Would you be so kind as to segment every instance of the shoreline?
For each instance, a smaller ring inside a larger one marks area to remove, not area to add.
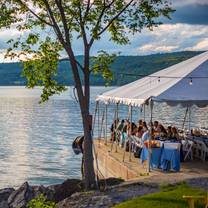
[[[89,207],[98,208],[96,207],[108,208],[135,197],[142,196],[147,194],[156,193],[161,190],[161,184],[156,183],[145,182],[137,181],[125,182],[119,179],[112,178],[107,180],[108,185],[105,190],[97,190],[85,192],[83,184],[81,180],[73,179],[68,179],[61,184],[59,184],[48,186],[30,186],[27,181],[24,183],[17,189],[8,188],[0,189],[0,208],[26,208],[28,202],[42,194],[46,196],[47,200],[52,201],[57,203],[57,208],[82,208]],[[193,188],[199,188],[207,192],[208,192],[208,177],[198,177],[189,179],[182,182]],[[171,183],[166,185],[176,186],[182,183]]]

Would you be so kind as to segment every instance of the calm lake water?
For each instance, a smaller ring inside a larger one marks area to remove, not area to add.
[[[49,101],[43,104],[38,104],[40,93],[40,89],[29,90],[22,87],[0,87],[0,188],[11,186],[14,187],[21,185],[24,181],[28,181],[32,184],[42,184],[46,185],[59,183],[68,178],[80,178],[80,162],[81,156],[74,155],[71,145],[75,137],[82,134],[82,127],[79,106],[75,99],[71,88],[60,96],[55,96]],[[169,107],[164,104],[154,106],[154,118],[159,120],[166,124],[170,124],[178,126],[182,125],[185,112],[185,108],[177,107]],[[191,126],[208,127],[208,108],[199,109],[193,106],[191,117]],[[94,112],[95,106],[95,96],[113,88],[97,87],[91,87],[91,111]],[[127,118],[128,110],[128,106],[121,106],[119,109],[119,118]],[[133,113],[133,118],[136,122],[139,118],[143,118],[143,113],[139,108],[134,108]],[[108,114],[108,125],[110,125],[114,115],[115,106],[110,104]],[[100,105],[100,115],[102,115],[103,105]],[[148,121],[148,109],[146,109],[146,117]]]

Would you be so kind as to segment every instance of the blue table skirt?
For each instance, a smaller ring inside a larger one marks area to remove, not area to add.
[[[167,171],[171,169],[178,172],[179,170],[180,172],[180,151],[176,149],[172,149],[164,148],[162,152],[161,159],[160,163],[161,162],[160,166],[162,170]]]
[[[151,168],[160,168],[165,171],[167,171],[171,169],[175,171],[180,171],[180,151],[176,149],[170,149],[162,147],[160,148],[153,148],[150,150],[151,152],[150,156],[151,154],[150,164]],[[148,159],[148,149],[145,147],[144,146],[141,152],[140,158],[142,161],[143,162]]]

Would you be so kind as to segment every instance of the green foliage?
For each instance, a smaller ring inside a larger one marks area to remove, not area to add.
[[[129,43],[128,35],[140,32],[143,28],[147,28],[151,30],[156,26],[160,24],[159,17],[163,16],[169,18],[172,11],[167,0],[146,0],[142,1],[134,0],[125,1],[117,0],[97,0],[93,1],[89,0],[82,1],[78,0],[30,0],[26,1],[22,0],[2,0],[0,7],[0,28],[10,27],[14,27],[20,31],[27,32],[27,37],[19,38],[14,41],[9,41],[10,48],[8,50],[8,54],[11,58],[18,57],[22,59],[24,67],[23,75],[27,78],[27,85],[30,89],[37,85],[43,86],[42,102],[48,100],[51,95],[62,92],[65,88],[58,83],[56,78],[59,71],[57,71],[59,53],[65,51],[70,61],[73,73],[76,74],[74,82],[82,90],[80,79],[91,71],[95,73],[95,77],[101,75],[108,85],[113,78],[113,74],[111,70],[112,63],[115,59],[115,54],[111,55],[103,51],[99,53],[97,57],[93,57],[93,64],[89,65],[90,50],[95,41],[100,40],[104,32],[110,33],[110,40],[118,44],[123,45]],[[77,61],[74,55],[74,49],[72,43],[75,38],[83,40],[83,52],[85,61],[81,64]],[[43,38],[45,35],[39,36],[40,30],[46,34],[50,33],[50,37]],[[16,50],[20,51],[17,54]]]
[[[133,199],[117,205],[116,204],[115,208],[130,208],[128,207],[135,208],[141,208],[145,207],[150,208],[148,207],[161,208],[168,208],[166,207],[175,208],[184,208],[188,207],[188,205],[186,201],[182,198],[184,194],[185,195],[197,196],[200,195],[205,196],[205,192],[199,189],[189,187],[189,186],[184,183],[181,184],[173,186],[169,186],[163,187],[161,191],[157,193],[145,195],[140,197],[137,197]],[[199,202],[196,207],[197,208],[201,208],[203,207]]]
[[[95,74],[101,74],[103,78],[107,81],[106,83],[108,86],[109,82],[113,79],[113,74],[109,67],[114,61],[116,57],[116,54],[113,54],[111,55],[104,51],[99,51],[97,56],[91,58],[92,60],[92,65],[91,69],[94,73]]]
[[[56,204],[53,202],[48,201],[44,195],[43,194],[39,195],[36,199],[33,199],[28,203],[27,208],[56,208]]]

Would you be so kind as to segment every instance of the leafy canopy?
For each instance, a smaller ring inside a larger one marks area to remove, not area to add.
[[[43,86],[42,100],[45,101],[53,94],[61,92],[66,89],[54,80],[57,73],[57,64],[62,52],[66,53],[71,63],[76,85],[81,83],[80,78],[80,72],[84,75],[94,72],[102,75],[104,79],[108,80],[112,79],[112,73],[109,66],[115,58],[116,54],[111,55],[106,52],[101,50],[96,57],[93,57],[90,65],[90,51],[95,41],[100,40],[103,33],[107,32],[111,35],[109,40],[121,45],[129,44],[129,34],[134,34],[141,31],[144,28],[152,29],[160,24],[159,18],[162,16],[169,18],[170,13],[173,12],[168,1],[164,0],[71,0],[2,0],[0,7],[0,28],[10,28],[12,27],[24,32],[24,36],[19,37],[17,40],[11,40],[8,42],[11,46],[8,50],[7,56],[13,57],[18,56],[24,63],[24,67],[23,76],[26,76],[28,81],[28,87],[32,88],[37,85]],[[81,39],[83,42],[83,49],[84,59],[82,63],[78,62],[74,54],[74,50],[72,43],[74,39]]]

